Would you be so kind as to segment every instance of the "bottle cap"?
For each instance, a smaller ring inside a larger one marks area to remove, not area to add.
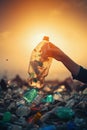
[[[44,40],[45,40],[49,41],[49,37],[48,36],[44,36],[43,39]]]

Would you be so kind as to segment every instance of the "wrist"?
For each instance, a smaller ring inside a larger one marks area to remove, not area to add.
[[[56,59],[63,63],[67,58],[67,56],[64,52],[60,51],[62,52],[58,52],[57,55]]]

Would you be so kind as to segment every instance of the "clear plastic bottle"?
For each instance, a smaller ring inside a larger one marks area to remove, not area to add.
[[[35,105],[38,105],[41,101],[43,97],[43,93],[40,94],[38,91],[38,94],[35,98],[33,102]]]
[[[48,46],[46,47],[50,47],[49,37],[45,36],[44,35],[43,39],[36,47],[32,52],[29,66],[28,70],[29,76],[29,85],[33,87],[40,88],[42,88],[44,84],[44,80],[45,78],[48,74],[49,70],[52,60],[52,58],[50,57],[46,58],[48,59],[43,60],[42,55],[41,57],[42,52],[41,48],[46,44],[48,43]]]
[[[20,105],[17,109],[16,111],[16,115],[20,117],[27,116],[30,112],[30,108],[24,105]]]

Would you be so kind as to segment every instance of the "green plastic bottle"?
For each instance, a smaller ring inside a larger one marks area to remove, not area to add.
[[[25,93],[23,97],[28,103],[32,103],[37,95],[38,91],[38,90],[34,88],[30,90]]]
[[[51,95],[47,95],[43,100],[42,98],[42,102],[51,103],[54,101],[53,96],[54,95],[49,94]]]
[[[53,97],[50,93],[50,95],[47,95],[46,102],[52,103],[53,101]]]
[[[71,117],[73,117],[75,113],[71,108],[65,107],[58,107],[58,108],[55,113],[56,113],[57,116],[61,119],[68,120],[73,118]]]
[[[9,111],[8,111],[4,113],[2,121],[5,122],[10,122],[12,115]]]

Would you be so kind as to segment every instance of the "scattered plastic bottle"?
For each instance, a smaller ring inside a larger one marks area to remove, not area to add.
[[[53,96],[54,95],[49,94],[51,95],[47,95],[45,99],[45,102],[48,103],[52,103],[54,101]]]
[[[85,126],[86,125],[87,127],[87,122],[82,118],[80,118],[76,117],[74,121],[76,125],[76,126],[81,127],[82,125]]]
[[[43,92],[42,94],[38,94],[35,98],[33,102],[35,105],[38,105],[41,101],[43,97]]]
[[[41,118],[42,114],[39,112],[37,112],[33,118],[34,123],[35,123]]]
[[[21,105],[17,108],[16,112],[17,116],[23,117],[21,116],[27,116],[30,112],[30,111],[29,107],[28,107],[24,105]]]
[[[23,97],[28,103],[32,103],[37,95],[38,91],[38,90],[34,88],[30,90],[25,93]]]
[[[55,113],[53,112],[57,109],[56,108],[52,109],[52,110],[47,112],[43,115],[41,116],[40,121],[43,122],[47,120],[52,113]]]
[[[67,127],[67,126],[64,122],[63,124],[59,125],[61,124],[57,125],[57,130],[68,130]]]
[[[63,101],[63,97],[62,96],[59,92],[55,92],[53,95],[53,98],[54,100]]]
[[[72,117],[73,117],[75,113],[71,108],[65,107],[58,107],[58,110],[57,108],[55,113],[60,119],[67,120],[72,119]]]
[[[67,101],[66,107],[73,107],[75,103],[75,100],[73,99],[69,99],[71,100]]]
[[[21,99],[17,101],[16,104],[17,107],[21,105],[25,105],[25,100],[23,99]]]
[[[76,130],[76,124],[74,122],[70,121],[67,123],[67,130]]]
[[[44,84],[44,80],[45,78],[48,74],[49,70],[52,60],[52,58],[49,58],[43,59],[41,55],[42,53],[42,49],[41,49],[45,44],[49,43],[49,46],[47,47],[50,47],[49,37],[45,36],[44,35],[43,39],[36,47],[32,52],[32,53],[29,66],[28,70],[29,76],[29,82],[30,86],[38,88],[42,88]]]
[[[18,125],[10,125],[7,130],[22,130],[22,127]]]
[[[38,130],[57,130],[55,126],[53,125],[49,125],[44,127],[43,127]]]
[[[8,111],[4,113],[2,120],[4,122],[10,122],[11,121],[11,117],[13,115]]]

